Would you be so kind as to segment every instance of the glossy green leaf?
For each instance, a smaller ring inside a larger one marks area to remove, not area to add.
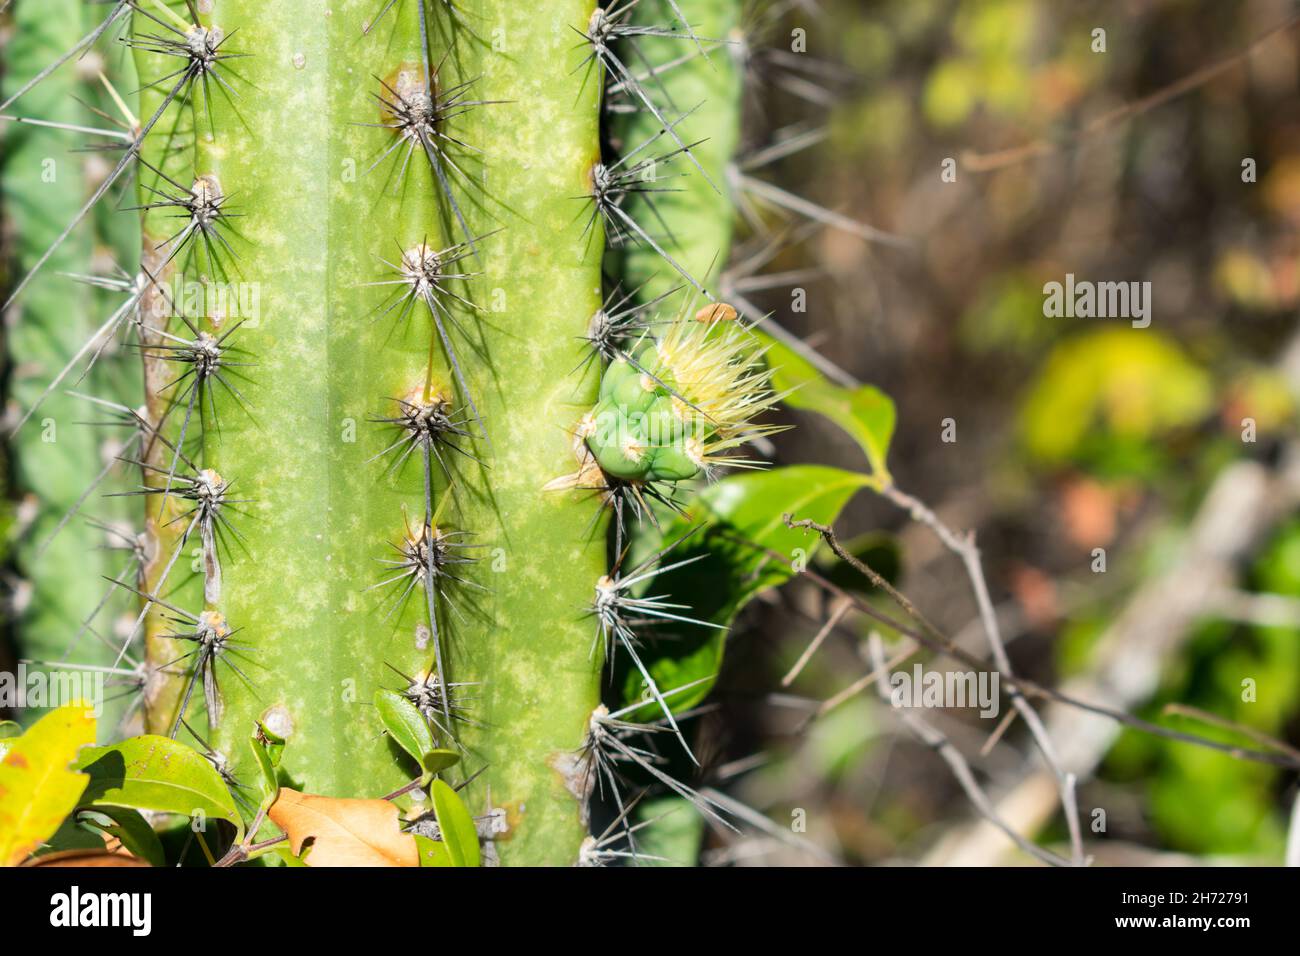
[[[797,465],[727,477],[706,489],[676,524],[665,530],[665,540],[673,540],[694,525],[698,529],[661,561],[665,565],[698,557],[693,563],[654,578],[648,592],[689,607],[692,618],[728,627],[741,608],[760,593],[785,582],[795,573],[789,562],[772,558],[766,548],[804,566],[821,544],[818,536],[785,527],[783,513],[831,524],[854,494],[874,481],[870,476],[818,465]],[[659,639],[647,644],[642,655],[662,693],[702,682],[667,699],[670,707],[679,713],[696,705],[708,694],[721,666],[726,640],[725,630],[686,624],[657,628]],[[642,677],[620,656],[620,682],[626,702],[642,699]],[[655,719],[659,705],[650,704],[636,715],[638,719]]]
[[[438,748],[426,753],[420,761],[427,774],[434,775],[455,765],[460,759],[459,753],[450,749]]]
[[[175,740],[155,735],[143,735],[106,747],[88,748],[78,763],[78,768],[89,774],[91,779],[82,800],[83,805],[98,807],[118,807],[180,814],[192,817],[201,814],[207,819],[222,819],[231,823],[242,838],[243,824],[232,797],[217,771],[203,754]]]
[[[431,796],[442,839],[452,865],[459,867],[476,867],[480,865],[480,850],[477,831],[473,818],[457,793],[443,781],[435,780],[432,785]]]
[[[772,383],[774,390],[784,394],[783,401],[788,407],[821,415],[837,425],[853,438],[866,454],[873,475],[883,483],[890,481],[886,461],[896,421],[894,402],[883,392],[871,385],[848,388],[830,382],[812,365],[783,344],[758,332],[766,350],[765,359],[773,370]]]
[[[375,693],[374,704],[384,728],[398,745],[418,762],[426,776],[426,780],[457,763],[460,759],[458,754],[454,751],[437,747],[428,722],[411,701],[401,694],[381,688]]]
[[[259,720],[255,725],[254,736],[262,745],[268,757],[273,768],[279,768],[285,746],[286,740],[269,729],[263,721]]]
[[[376,711],[384,728],[396,743],[423,767],[424,756],[437,748],[428,722],[412,702],[402,695],[388,689],[380,689],[375,692],[373,700]]]
[[[52,853],[74,850],[84,850],[103,851],[105,844],[101,832],[97,829],[91,828],[82,820],[83,814],[75,813],[66,818],[58,828],[32,855],[36,857]]]

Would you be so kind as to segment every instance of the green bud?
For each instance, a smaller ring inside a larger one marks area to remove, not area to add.
[[[647,474],[648,480],[681,481],[696,477],[701,470],[689,457],[680,443],[656,449],[653,458],[653,463]]]

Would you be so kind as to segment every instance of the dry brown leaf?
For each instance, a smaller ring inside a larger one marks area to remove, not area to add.
[[[417,867],[419,862],[415,838],[400,830],[397,806],[385,800],[335,798],[298,792],[289,788],[281,788],[278,798],[268,812],[271,820],[287,833],[294,854],[301,853],[305,840],[313,840],[305,861],[309,867]]]

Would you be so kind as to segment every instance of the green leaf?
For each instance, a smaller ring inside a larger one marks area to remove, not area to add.
[[[74,850],[85,850],[102,851],[105,845],[103,837],[98,829],[89,827],[82,818],[85,814],[75,813],[65,819],[55,832],[33,853],[33,858],[52,853]]]
[[[459,761],[459,753],[437,747],[428,722],[412,702],[401,694],[380,688],[375,694],[374,704],[384,728],[398,745],[417,761],[424,772],[426,781]]]
[[[1110,473],[1143,473],[1142,461],[1150,457],[1157,438],[1172,430],[1193,427],[1211,408],[1215,399],[1210,375],[1187,357],[1175,342],[1152,331],[1111,328],[1068,338],[1053,349],[1026,395],[1020,411],[1020,436],[1028,453],[1041,464],[1053,467],[1073,463],[1095,468],[1105,465]]]
[[[286,742],[284,738],[276,734],[268,728],[264,722],[258,720],[255,725],[254,736],[267,754],[272,768],[279,768]]]
[[[478,867],[480,863],[480,850],[477,831],[473,818],[456,792],[442,780],[435,780],[432,785],[431,796],[442,839],[452,865],[459,867]]]
[[[426,753],[420,762],[427,773],[432,776],[455,765],[460,759],[459,753],[450,749],[438,748]]]
[[[427,837],[415,835],[420,867],[454,867],[446,844],[440,841],[433,840]]]
[[[230,794],[218,772],[204,755],[180,742],[161,736],[143,735],[106,747],[87,749],[77,766],[91,776],[82,804],[97,807],[118,807],[180,814],[191,817],[201,814],[206,818],[226,820],[236,827],[238,840],[243,834],[243,822]]]
[[[73,764],[80,750],[95,741],[96,722],[84,704],[68,704],[45,715],[12,743],[0,764],[0,866],[16,865],[56,832],[63,821],[75,808],[89,781]]]
[[[139,812],[121,807],[101,807],[93,811],[84,811],[81,815],[94,828],[117,838],[124,848],[133,855],[155,867],[165,866],[164,852],[157,834]],[[99,816],[108,822],[103,822]]]
[[[782,584],[794,574],[790,564],[764,553],[768,548],[806,566],[820,543],[820,537],[784,526],[783,513],[831,524],[856,492],[873,484],[871,476],[818,465],[798,465],[728,477],[705,489],[683,517],[665,531],[665,540],[674,540],[695,525],[699,529],[662,559],[663,566],[698,557],[698,561],[658,576],[648,584],[649,592],[690,608],[690,617],[726,627],[749,601],[762,592]],[[691,708],[706,697],[720,669],[727,635],[725,630],[688,624],[659,627],[655,634],[664,638],[645,647],[642,657],[663,694],[700,680],[696,686],[667,698],[675,714]],[[642,677],[620,654],[620,685],[628,703],[642,698]],[[653,719],[660,712],[653,702],[637,714],[635,719]]]
[[[375,692],[373,700],[378,716],[385,729],[397,744],[422,766],[425,755],[437,748],[428,722],[412,702],[402,695],[390,690],[380,689]]]
[[[301,868],[306,868],[307,865],[302,856],[295,854],[288,848],[281,846],[272,847],[273,856],[277,857],[280,863],[288,867]]]
[[[787,407],[819,414],[837,425],[856,441],[866,454],[873,476],[884,485],[890,481],[886,461],[896,421],[895,403],[884,393],[870,384],[848,389],[830,382],[811,364],[786,346],[756,330],[766,349],[765,360],[773,370],[772,387],[784,396],[782,400]]]

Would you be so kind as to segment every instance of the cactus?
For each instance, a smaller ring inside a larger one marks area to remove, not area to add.
[[[725,630],[654,590],[657,577],[699,561],[674,557],[684,537],[653,533],[723,469],[748,464],[740,446],[775,430],[762,419],[776,401],[762,347],[734,310],[716,299],[734,221],[728,177],[740,126],[739,0],[560,1],[541,12],[507,1],[341,0],[322,18],[299,3],[130,1],[108,8],[105,23],[124,19],[141,84],[121,159],[105,183],[133,172],[142,234],[128,308],[147,393],[142,411],[112,404],[135,438],[144,524],[135,622],[125,646],[143,645],[145,730],[200,748],[236,797],[260,780],[265,798],[245,808],[233,850],[240,860],[258,855],[275,821],[298,847],[284,785],[327,797],[396,799],[426,858],[477,859],[448,841],[450,780],[493,821],[487,858],[514,864],[605,862],[632,830],[588,837],[588,803],[597,789],[626,815],[621,768],[631,763],[723,825],[718,807],[657,768],[629,736],[667,729],[694,759],[676,715],[687,688],[665,686],[647,664],[644,623]],[[602,673],[633,666],[640,692],[622,700],[620,682],[602,697]],[[32,272],[72,249],[56,235]],[[670,168],[685,188],[661,192]],[[432,848],[419,821],[435,813]]]
[[[381,729],[368,705],[376,690],[445,675],[468,695],[468,725],[451,727],[445,698],[433,716],[488,768],[486,780],[521,834],[502,854],[522,862],[557,862],[574,855],[581,835],[577,812],[547,759],[579,745],[586,716],[598,701],[599,662],[588,659],[587,627],[575,612],[606,565],[591,503],[542,495],[540,478],[563,464],[576,404],[590,399],[595,380],[569,374],[582,355],[572,332],[599,302],[599,244],[585,250],[570,196],[580,192],[597,140],[597,86],[554,78],[572,58],[572,35],[561,26],[590,13],[581,2],[555,12],[554,30],[534,30],[527,13],[506,2],[477,4],[474,20],[499,26],[509,39],[509,58],[469,46],[438,62],[435,96],[471,83],[463,100],[508,99],[514,102],[467,107],[454,119],[454,136],[482,153],[441,158],[460,210],[450,209],[425,152],[423,118],[401,131],[356,123],[395,124],[408,103],[425,108],[419,22],[410,3],[388,13],[388,44],[358,42],[356,26],[375,11],[368,1],[335,5],[332,17],[305,28],[290,4],[280,14],[252,2],[222,4],[220,27],[242,41],[241,78],[259,90],[258,103],[213,101],[214,137],[200,137],[196,171],[217,179],[241,212],[230,268],[261,287],[261,318],[238,328],[227,341],[257,361],[235,393],[217,390],[204,432],[204,459],[250,500],[237,524],[243,545],[224,561],[222,591],[211,606],[250,636],[250,685],[231,680],[217,746],[234,750],[252,720],[266,714],[291,731],[287,771],[312,791],[343,795],[396,790],[410,775],[375,738]],[[295,136],[283,135],[286,106],[304,119]],[[396,153],[366,172],[397,140]],[[400,137],[416,137],[413,159]],[[488,176],[473,175],[476,154]]]

